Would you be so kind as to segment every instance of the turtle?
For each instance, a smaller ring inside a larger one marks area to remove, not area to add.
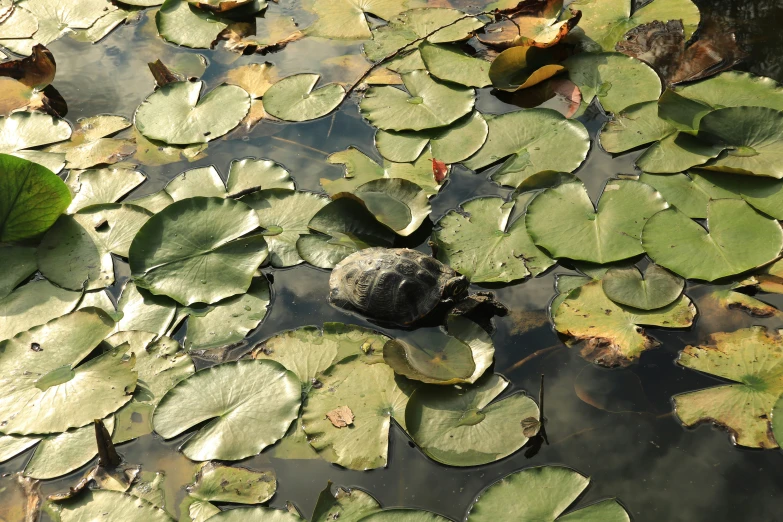
[[[344,259],[334,268],[329,281],[330,288],[329,303],[340,309],[366,317],[374,322],[403,327],[409,327],[420,322],[438,310],[453,309],[454,305],[467,300],[469,283],[467,278],[436,259],[419,251],[405,248],[369,248],[353,253]],[[486,294],[479,299],[479,306],[483,306],[486,299]],[[475,306],[463,307],[465,313],[474,310]],[[503,307],[492,300],[494,308]],[[495,311],[494,315],[504,315]]]

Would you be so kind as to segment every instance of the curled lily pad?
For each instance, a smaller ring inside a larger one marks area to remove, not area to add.
[[[603,289],[609,299],[619,304],[643,310],[654,310],[665,307],[678,299],[683,292],[685,281],[655,264],[651,264],[644,273],[644,278],[636,267],[610,269],[603,278]]]
[[[743,200],[729,199],[719,199],[708,202],[708,229],[689,218],[676,208],[666,209],[652,216],[643,227],[642,242],[644,249],[655,262],[686,278],[711,281],[746,271],[764,265],[778,257],[783,247],[783,232],[778,222],[759,213]]]
[[[220,85],[201,98],[200,96],[204,83],[199,82],[172,82],[162,87],[150,95],[137,109],[134,117],[136,128],[147,138],[175,145],[189,145],[208,142],[226,134],[237,126],[250,110],[250,96],[242,88],[232,85]]]
[[[73,198],[68,208],[68,213],[73,213],[85,207],[96,204],[115,203],[141,184],[147,179],[145,175],[137,170],[125,168],[108,168],[106,169],[78,170],[70,171],[66,183],[71,193]]]
[[[331,481],[326,488],[320,493],[311,518],[313,522],[326,522],[336,520],[344,520],[350,522],[357,522],[366,516],[380,511],[381,507],[378,501],[368,493],[357,488],[347,489],[340,487],[333,494]]]
[[[34,280],[16,289],[0,301],[0,314],[4,319],[0,324],[0,340],[9,339],[20,333],[62,316],[74,310],[82,297],[82,293],[66,290],[58,287],[45,280]]]
[[[517,207],[525,208],[532,195],[524,194],[509,203],[498,197],[481,197],[463,203],[459,211],[451,210],[437,224],[437,228],[433,233],[432,243],[437,258],[474,282],[506,283],[538,275],[555,263],[533,243],[525,226],[524,214],[518,215],[514,221],[510,222],[512,214]]]
[[[431,206],[425,192],[417,185],[404,179],[388,179],[385,178],[371,181],[359,186],[351,193],[344,193],[336,194],[335,197],[350,197],[357,200],[369,210],[380,223],[384,224],[400,236],[408,236],[418,229],[431,212]]]
[[[296,74],[282,79],[270,87],[263,96],[265,110],[271,115],[283,120],[292,121],[307,121],[322,117],[328,114],[338,107],[345,97],[345,88],[338,84],[332,83],[314,89],[320,78],[319,74]]]
[[[211,48],[221,32],[228,27],[230,21],[206,10],[201,10],[192,5],[186,0],[165,0],[155,18],[158,31],[161,37],[172,43],[186,47],[207,49]]]
[[[757,448],[774,448],[779,446],[772,436],[769,415],[783,391],[783,352],[779,333],[771,333],[762,327],[757,326],[728,333],[713,333],[705,345],[685,347],[677,361],[680,365],[727,380],[732,383],[674,396],[675,415],[688,427],[703,422],[714,422],[730,431],[734,443],[741,446]]]
[[[176,202],[151,218],[139,231],[130,247],[129,264],[137,286],[145,288],[157,295],[166,295],[185,305],[200,303],[211,304],[227,297],[245,292],[249,287],[255,271],[268,255],[265,239],[261,235],[242,237],[259,227],[258,217],[252,209],[243,203],[226,199],[197,197]]]
[[[39,164],[55,173],[59,173],[65,165],[65,155],[61,153],[52,153],[30,149],[66,140],[71,136],[72,130],[69,124],[63,119],[36,112],[18,112],[6,117],[0,117],[0,154],[7,154],[25,159]]]
[[[521,522],[630,522],[630,516],[619,502],[615,499],[604,500],[561,516],[579,497],[589,484],[590,479],[569,468],[558,466],[546,466],[525,469],[510,474],[491,485],[480,494],[468,510],[467,522],[489,522],[506,519]]]
[[[104,418],[130,400],[137,378],[133,369],[135,362],[133,357],[125,358],[121,352],[110,351],[86,362],[82,362],[114,328],[114,323],[105,312],[89,307],[33,328],[9,340],[0,342],[0,349],[5,355],[0,361],[0,383],[6,392],[0,400],[0,431],[7,434],[42,434],[62,432],[70,428],[83,426],[95,419]],[[102,397],[100,401],[91,400],[96,394]]]
[[[58,505],[61,509],[59,516],[63,522],[78,522],[103,518],[109,519],[122,520],[129,522],[171,522],[175,521],[164,510],[139,497],[117,491],[97,490],[88,489],[77,497]]]
[[[539,429],[525,429],[526,424],[539,425],[539,409],[535,402],[522,392],[513,394],[501,400],[493,402],[508,385],[508,381],[498,375],[490,375],[474,384],[463,388],[421,387],[413,393],[406,409],[406,427],[412,438],[427,455],[437,461],[451,466],[475,466],[497,461],[519,450]]]
[[[601,281],[591,281],[570,291],[567,296],[552,312],[556,330],[570,338],[569,344],[586,341],[580,353],[589,361],[605,366],[627,366],[640,356],[646,350],[656,347],[660,344],[645,333],[641,326],[654,326],[672,328],[684,328],[692,325],[696,315],[696,309],[688,297],[683,295],[666,307],[650,311],[626,308],[611,301],[604,292]]]
[[[486,143],[477,153],[464,162],[465,167],[475,170],[503,161],[499,169],[493,173],[492,179],[500,184],[515,187],[531,175],[544,171],[571,172],[577,169],[585,159],[590,146],[590,140],[586,129],[581,123],[567,119],[556,111],[548,109],[529,109],[491,117],[485,116],[488,124],[488,135]]]
[[[567,258],[602,264],[629,258],[644,252],[640,240],[643,228],[648,219],[659,211],[669,207],[662,197],[650,185],[630,180],[611,180],[606,184],[596,211],[582,183],[568,183],[547,189],[536,196],[528,206],[526,217],[527,230],[535,244],[544,249],[555,258]]]
[[[11,242],[34,237],[43,233],[53,225],[57,219],[66,209],[71,201],[68,189],[61,179],[45,167],[24,159],[0,153],[0,217],[0,242]]]
[[[412,2],[407,0],[315,0],[313,10],[319,19],[306,31],[309,35],[327,38],[369,40],[372,36],[365,14],[370,14],[382,19],[388,20],[406,10]]]
[[[513,47],[500,53],[492,63],[489,72],[489,77],[494,87],[500,90],[512,92],[534,86],[564,71],[565,67],[559,63],[560,54],[556,51],[527,46]]]
[[[419,48],[422,59],[428,71],[436,78],[466,86],[481,88],[492,84],[489,73],[491,63],[485,60],[467,55],[456,47],[434,44],[424,41]]]
[[[282,437],[296,418],[301,404],[301,385],[295,375],[273,361],[250,360],[226,363],[205,369],[180,382],[163,397],[154,412],[153,423],[156,432],[165,438],[172,438],[201,423],[209,421],[181,446],[181,451],[192,460],[239,460],[256,454]]]
[[[360,104],[361,114],[373,125],[384,130],[410,130],[417,131],[449,125],[472,111],[475,100],[474,89],[442,83],[431,78],[427,71],[415,71],[401,75],[407,92],[403,91],[392,86],[382,86],[369,88]]]

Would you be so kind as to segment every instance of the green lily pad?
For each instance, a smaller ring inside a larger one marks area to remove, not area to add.
[[[277,483],[274,472],[261,472],[239,467],[232,467],[223,465],[216,462],[208,462],[200,467],[195,478],[195,483],[187,487],[188,495],[199,500],[211,502],[228,502],[242,504],[259,504],[268,501],[275,494]]]
[[[119,7],[115,10],[110,11],[101,16],[92,26],[86,29],[76,29],[68,34],[70,38],[79,42],[90,43],[94,44],[100,41],[121,24],[138,15],[141,10],[139,7],[133,7],[128,5],[125,9]],[[139,2],[144,0],[135,0]]]
[[[206,10],[197,9],[186,0],[165,0],[156,15],[155,19],[158,31],[162,38],[177,45],[193,48],[209,49],[217,39],[219,34],[228,27],[230,20],[218,16]]]
[[[772,427],[773,435],[777,441],[779,439],[783,440],[783,394],[777,402],[774,407],[772,411]]]
[[[130,245],[137,233],[150,218],[151,213],[140,207],[124,204],[104,204],[87,207],[72,215],[63,215],[47,233],[42,240],[37,255],[39,269],[51,281],[61,287],[73,290],[92,290],[104,288],[114,283],[113,254],[127,258]]]
[[[0,39],[6,40],[11,39],[26,39],[32,37],[39,27],[38,19],[29,10],[14,8],[9,12],[5,10],[12,7],[12,3],[3,2],[4,16],[4,20],[0,27]]]
[[[740,446],[756,448],[777,448],[778,444],[772,436],[769,416],[783,391],[783,353],[779,333],[770,333],[763,327],[755,326],[733,332],[712,334],[706,344],[698,346],[688,346],[681,352],[677,362],[682,366],[728,380],[732,383],[677,395],[673,398],[676,416],[688,427],[704,422],[714,422],[731,432],[733,442]]]
[[[202,81],[192,82],[171,82],[148,96],[137,109],[134,117],[136,129],[147,138],[175,145],[188,145],[208,142],[224,135],[239,125],[250,109],[250,96],[242,88],[232,85],[220,85],[204,96],[200,97],[204,85]]]
[[[415,232],[428,217],[431,212],[431,206],[426,194],[418,185],[404,179],[395,178],[389,179],[383,178],[365,183],[356,188],[351,194],[345,193],[336,194],[334,198],[349,197],[361,203],[379,222],[388,227],[400,236],[408,236]]]
[[[538,432],[539,418],[539,407],[523,392],[515,393],[501,400],[493,402],[509,384],[501,375],[494,374],[482,379],[473,385],[460,388],[421,387],[412,394],[406,410],[406,428],[418,446],[431,458],[446,465],[457,466],[473,466],[491,463],[506,457],[521,449],[532,436]],[[525,429],[527,423],[537,427]]]
[[[34,247],[21,246],[9,246],[0,247],[0,266],[4,267],[3,273],[0,277],[0,303],[6,297],[21,283],[37,271],[36,250]]]
[[[290,174],[283,166],[276,162],[268,159],[257,159],[252,157],[231,161],[226,186],[228,194],[233,195],[253,190],[268,189],[296,189]]]
[[[25,468],[24,475],[33,478],[43,480],[63,476],[85,465],[98,455],[98,451],[95,440],[95,427],[91,424],[79,428],[41,438]],[[114,420],[110,417],[103,422],[110,434],[114,427]]]
[[[683,295],[666,307],[651,311],[626,308],[611,301],[604,292],[601,281],[592,281],[573,289],[557,308],[552,309],[554,325],[558,332],[571,338],[568,343],[572,345],[585,340],[581,355],[589,361],[604,366],[627,366],[639,357],[643,351],[656,347],[660,344],[645,333],[641,326],[651,326],[671,328],[684,328],[692,325],[696,315],[696,309],[689,298]]]
[[[88,29],[107,13],[119,9],[107,0],[87,0],[63,4],[54,0],[26,0],[23,8],[33,14],[38,20],[38,29],[33,36],[34,42],[46,45],[76,29]]]
[[[312,522],[327,522],[337,520],[348,522],[357,522],[367,516],[381,511],[380,503],[368,493],[357,488],[346,489],[339,486],[336,492],[332,494],[332,486],[331,481],[320,494],[318,498],[311,518]]]
[[[7,434],[42,434],[62,432],[70,428],[83,426],[95,419],[104,418],[129,401],[137,379],[134,370],[135,358],[125,358],[122,353],[110,351],[86,362],[81,363],[114,328],[114,323],[106,313],[93,307],[70,314],[33,328],[10,339],[0,342],[0,349],[5,355],[0,361],[0,381],[6,393],[0,399],[0,430]],[[90,399],[100,395],[100,402]]]
[[[120,332],[137,331],[150,332],[159,336],[163,335],[167,332],[175,317],[177,308],[176,302],[164,296],[156,296],[143,289],[137,287],[133,281],[129,280],[123,288],[117,304],[117,310],[123,315],[117,322],[115,331]]]
[[[72,214],[88,206],[107,203],[115,203],[143,183],[147,179],[144,174],[136,170],[128,168],[108,168],[104,169],[80,170],[70,171],[65,183],[71,192],[72,200],[66,212]]]
[[[690,171],[686,173],[672,174],[662,174],[642,173],[638,180],[655,188],[669,204],[675,207],[691,218],[706,219],[709,200],[739,198],[737,194],[714,182],[711,175],[696,171]],[[750,183],[758,180],[754,178],[741,181],[745,183]],[[757,178],[762,182],[768,181]]]
[[[274,361],[245,360],[221,364],[205,369],[180,382],[163,397],[154,412],[153,423],[156,432],[165,438],[172,438],[201,423],[209,421],[180,447],[185,456],[195,461],[218,460],[240,460],[258,453],[281,438],[296,418],[301,404],[301,386],[297,377]]]
[[[409,8],[410,0],[315,0],[313,10],[319,19],[306,31],[308,35],[334,39],[346,39],[369,40],[372,36],[365,14],[370,14],[384,20],[388,20]]]
[[[464,86],[481,88],[492,84],[489,75],[491,62],[470,56],[453,46],[433,44],[425,41],[419,47],[422,59],[428,71],[435,77],[441,80],[459,84]]]
[[[117,491],[95,490],[88,489],[74,499],[57,505],[61,507],[60,516],[62,522],[81,522],[91,520],[98,520],[102,518],[109,520],[122,520],[126,522],[174,522],[173,518],[168,515],[164,510],[139,497]]]
[[[130,247],[129,264],[137,286],[145,288],[157,295],[167,295],[183,305],[198,303],[210,304],[231,296],[246,292],[257,268],[266,259],[268,252],[264,238],[260,235],[241,237],[259,228],[258,217],[252,209],[243,203],[226,199],[197,197],[176,202],[148,220],[135,237]]]
[[[39,164],[55,173],[59,173],[65,165],[65,155],[61,153],[52,153],[30,149],[66,140],[71,136],[72,130],[69,124],[63,119],[36,112],[16,112],[7,117],[0,117],[0,154],[7,154],[28,160]]]
[[[643,102],[657,100],[661,92],[661,81],[654,69],[643,62],[620,53],[610,52],[608,53],[582,53],[566,59],[562,64],[568,71],[569,79],[577,85],[582,95],[582,103],[588,104],[597,97],[606,112],[618,113],[632,105]]]
[[[0,463],[5,462],[11,459],[29,449],[39,443],[41,437],[32,436],[28,437],[13,435],[4,435],[0,437]]]
[[[317,212],[308,225],[312,233],[300,235],[297,241],[297,252],[309,264],[322,268],[332,269],[347,256],[361,249],[375,247],[392,247],[395,236],[395,232],[379,222],[361,203],[349,198],[341,198],[331,202]]]
[[[283,189],[270,189],[257,192],[244,197],[240,200],[256,211],[261,226],[267,230],[265,237],[268,245],[270,262],[272,266],[279,268],[293,266],[304,262],[297,252],[296,244],[301,235],[309,233],[308,224],[316,213],[331,201],[328,197],[315,193]]]
[[[429,164],[433,158],[448,164],[457,163],[466,159],[478,151],[487,139],[488,127],[486,122],[479,112],[473,112],[470,116],[466,116],[446,128],[421,131],[388,131],[380,130],[376,133],[375,140],[378,151],[385,159],[394,162],[416,162],[429,145]],[[429,179],[433,179],[431,165],[424,165],[428,170],[427,175]],[[386,169],[393,175],[395,170],[393,163],[390,169]]]
[[[113,164],[135,152],[136,146],[132,141],[125,139],[115,139],[110,137],[132,125],[129,120],[121,116],[107,115],[100,115],[95,117],[79,119],[69,141],[53,145],[47,148],[47,152],[64,153],[68,169],[88,169],[100,164]]]
[[[467,522],[487,522],[501,520],[515,520],[519,522],[609,522],[630,522],[630,516],[616,499],[608,499],[562,515],[580,496],[589,485],[590,479],[572,469],[560,466],[545,466],[524,469],[510,474],[491,485],[480,494],[468,510]]]
[[[603,289],[607,297],[618,304],[644,310],[655,310],[665,307],[677,300],[683,292],[685,284],[684,280],[655,264],[650,264],[643,275],[636,267],[609,269],[603,279]]]
[[[460,209],[450,211],[439,221],[432,237],[432,245],[438,259],[456,270],[473,282],[507,283],[538,275],[556,263],[533,243],[525,226],[524,212],[510,223],[511,216],[517,207],[524,208],[533,195],[527,193],[510,202],[498,197],[481,197],[463,203]]]
[[[714,108],[747,106],[750,99],[753,106],[766,107],[778,110],[783,110],[783,88],[773,79],[744,72],[736,71],[728,71],[702,81],[675,87],[675,92],[681,96],[707,104]]]
[[[280,119],[290,121],[307,121],[322,117],[330,113],[342,103],[346,93],[345,88],[337,83],[331,83],[315,89],[316,84],[320,81],[320,74],[296,74],[282,79],[270,87],[264,95],[263,101],[266,112]]]
[[[74,310],[82,297],[82,293],[66,290],[58,287],[45,280],[34,280],[16,289],[0,301],[0,314],[4,319],[0,324],[0,340],[9,339],[20,333],[62,316]]]
[[[600,142],[603,149],[611,153],[620,153],[651,143],[656,142],[676,133],[676,128],[670,123],[663,119],[658,117],[658,101],[647,101],[630,105],[623,110],[616,113],[614,118],[606,123],[600,134]]]
[[[271,303],[271,293],[269,284],[264,276],[254,278],[246,293],[227,298],[210,306],[204,311],[187,310],[182,312],[189,314],[185,346],[190,351],[208,349],[231,344],[242,340],[249,332],[257,327],[265,318]]]
[[[654,144],[636,160],[636,165],[644,171],[654,173],[676,173],[684,171],[696,166],[702,166],[710,160],[719,156],[724,149],[722,145],[701,140],[689,134],[681,132],[671,134]]]
[[[515,187],[531,175],[544,171],[571,172],[577,169],[585,159],[590,146],[590,141],[587,130],[581,123],[567,119],[556,111],[548,109],[528,109],[491,117],[486,116],[489,130],[486,143],[477,153],[463,163],[468,168],[476,170],[505,160],[498,170],[493,173],[492,179],[503,185]]]
[[[510,92],[528,88],[538,84],[564,71],[565,67],[560,64],[561,56],[559,51],[529,46],[520,46],[507,49],[500,53],[492,63],[489,72],[489,77],[493,86],[497,89]]]
[[[386,465],[387,459],[389,431],[392,417],[404,427],[404,414],[410,391],[406,388],[402,388],[390,367],[364,355],[358,355],[341,360],[324,373],[321,379],[322,386],[311,390],[306,400],[303,412],[303,428],[312,447],[327,461],[354,470],[375,469]],[[351,427],[337,428],[325,415],[340,407],[346,407],[350,409],[354,417]]]
[[[67,188],[63,181],[45,167],[20,158],[0,153],[0,237],[0,242],[11,242],[38,236],[51,227],[72,201]]]
[[[447,522],[451,520],[440,515],[431,512],[404,508],[383,510],[364,517],[360,521],[369,522]]]
[[[304,519],[286,510],[275,509],[267,507],[254,507],[252,508],[243,508],[233,509],[221,512],[209,518],[214,522],[300,522]]]
[[[666,209],[651,217],[644,227],[642,242],[644,249],[655,262],[686,278],[711,281],[746,271],[763,265],[778,257],[783,246],[783,231],[777,221],[760,214],[744,201],[733,199],[721,199],[708,202],[708,230],[675,208]]]
[[[568,183],[544,190],[529,203],[526,216],[527,230],[534,243],[545,250],[555,258],[566,258],[602,264],[629,258],[644,253],[640,239],[644,225],[651,216],[668,206],[659,193],[646,184],[630,180],[610,180],[605,187],[596,211],[582,183]]]
[[[416,70],[402,75],[402,79],[407,92],[392,86],[379,86],[368,89],[360,105],[361,114],[374,126],[384,130],[410,130],[417,131],[446,126],[472,111],[475,99],[474,89],[439,82],[431,77],[428,72]]]

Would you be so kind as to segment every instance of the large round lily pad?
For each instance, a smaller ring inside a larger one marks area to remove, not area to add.
[[[319,74],[296,74],[282,79],[270,87],[265,93],[263,98],[264,108],[269,114],[283,120],[292,121],[309,121],[327,115],[339,106],[345,96],[345,88],[338,84],[331,83],[315,89],[316,84],[321,80]]]
[[[185,305],[200,303],[211,304],[227,297],[245,292],[249,288],[254,272],[268,255],[266,243],[262,235],[241,237],[259,228],[257,213],[243,203],[227,199],[198,197],[175,202],[149,220],[139,231],[130,247],[129,256],[130,267],[137,286],[145,288],[158,295],[166,295]]]
[[[657,265],[651,264],[644,273],[644,278],[636,267],[609,269],[603,279],[603,289],[607,296],[616,303],[644,310],[654,310],[669,305],[679,298],[684,288],[685,281]]]
[[[485,60],[467,55],[458,48],[450,46],[433,44],[425,41],[420,46],[421,57],[429,72],[434,76],[442,80],[459,84],[464,86],[481,88],[490,85],[489,71],[491,63]]]
[[[172,438],[201,423],[209,421],[179,448],[190,460],[239,460],[256,454],[283,437],[291,424],[297,417],[301,403],[301,385],[296,376],[274,361],[244,360],[217,365],[203,370],[180,382],[163,397],[154,412],[153,423],[156,432],[165,438]]]
[[[160,36],[169,42],[186,47],[195,48],[210,49],[220,33],[229,26],[230,20],[222,18],[206,10],[201,10],[192,5],[186,0],[165,0],[156,14],[155,21]]]

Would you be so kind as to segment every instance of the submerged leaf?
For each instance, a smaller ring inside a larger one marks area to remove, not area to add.
[[[685,281],[655,264],[650,264],[644,274],[644,278],[639,270],[635,267],[609,269],[603,279],[603,288],[608,298],[619,304],[643,310],[654,310],[665,307],[678,299],[684,290]]]

